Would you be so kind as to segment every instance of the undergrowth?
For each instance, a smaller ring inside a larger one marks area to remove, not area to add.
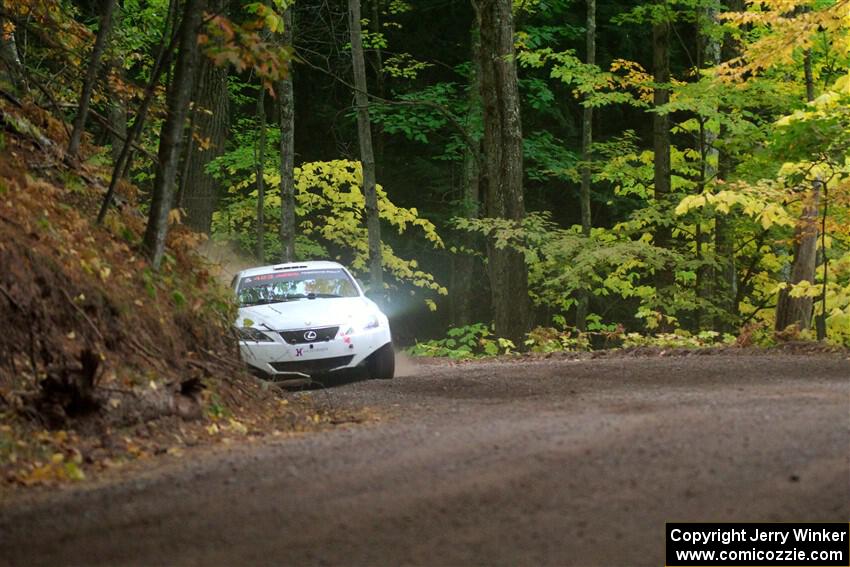
[[[582,332],[574,328],[537,327],[528,333],[520,349],[510,341],[496,336],[491,327],[482,323],[450,328],[444,338],[419,342],[406,350],[410,355],[424,357],[445,357],[458,360],[464,360],[514,354],[522,351],[541,354],[564,352],[588,352],[596,350],[629,349],[643,347],[657,348],[700,349],[716,347],[759,347],[768,348],[795,341],[809,341],[813,338],[808,334],[790,330],[783,333],[777,333],[764,324],[752,324],[745,327],[737,335],[712,331],[702,331],[696,334],[680,328],[666,333],[649,333],[627,332],[620,325],[603,325],[597,322],[591,330]]]

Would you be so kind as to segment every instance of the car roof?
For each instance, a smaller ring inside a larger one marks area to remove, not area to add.
[[[294,262],[261,266],[247,269],[241,271],[236,274],[237,278],[249,277],[276,271],[289,270],[326,269],[343,269],[344,267],[339,263],[328,261],[305,261],[303,262]]]

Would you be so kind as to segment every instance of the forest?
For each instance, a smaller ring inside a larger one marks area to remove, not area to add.
[[[0,12],[0,91],[5,107],[36,105],[55,120],[63,163],[79,172],[101,171],[95,198],[82,215],[81,231],[127,231],[121,212],[130,202],[138,211],[139,235],[125,238],[147,287],[170,277],[172,305],[193,305],[205,296],[169,271],[182,248],[224,249],[246,266],[312,259],[335,259],[347,265],[388,305],[397,341],[419,353],[461,357],[527,350],[546,352],[626,344],[771,344],[778,340],[819,340],[850,346],[850,41],[848,0],[616,0],[345,0],[4,0]],[[87,261],[106,283],[110,268]]]

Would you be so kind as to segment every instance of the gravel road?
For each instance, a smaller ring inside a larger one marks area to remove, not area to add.
[[[0,564],[179,565],[664,565],[664,521],[850,521],[850,361],[838,356],[796,356],[772,354],[638,358],[424,366],[391,382],[356,382],[309,394],[343,406],[367,406],[386,416],[380,423],[261,443],[195,458],[135,477],[38,498],[18,499],[0,504]]]

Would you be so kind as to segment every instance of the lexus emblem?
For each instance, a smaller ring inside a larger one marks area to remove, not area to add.
[[[312,341],[316,339],[317,338],[317,334],[314,330],[309,330],[304,333],[304,339],[308,341]]]

